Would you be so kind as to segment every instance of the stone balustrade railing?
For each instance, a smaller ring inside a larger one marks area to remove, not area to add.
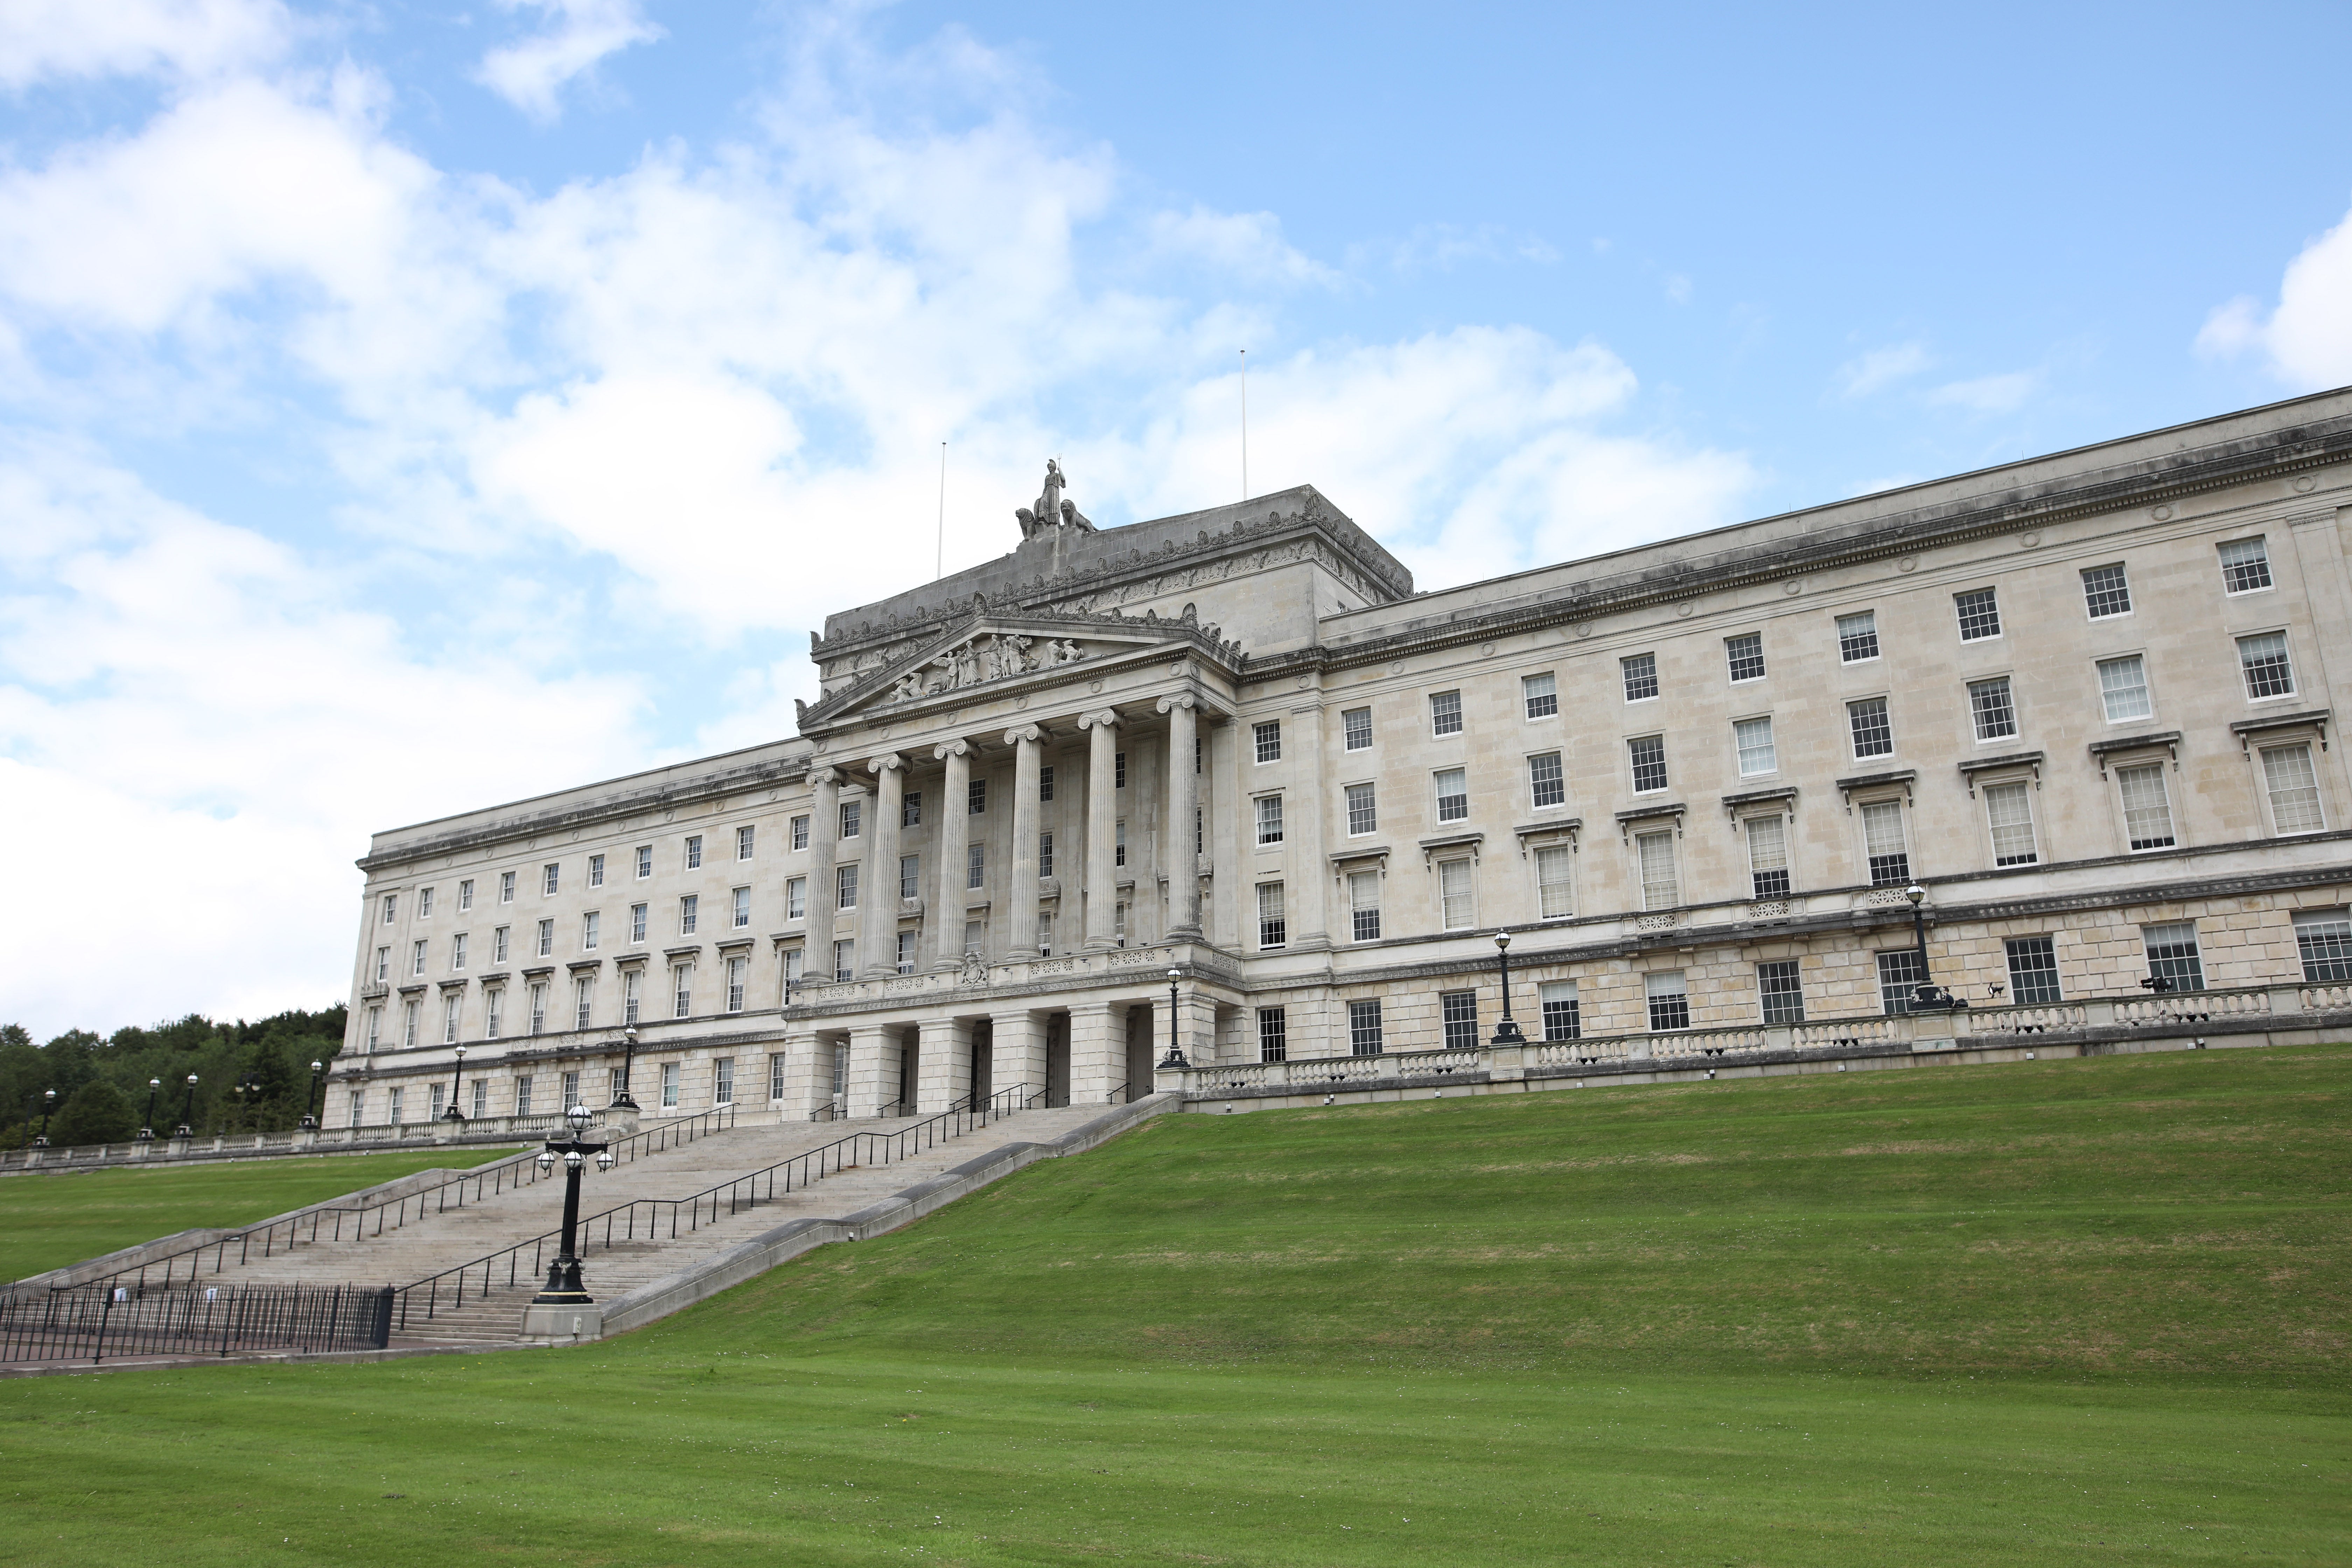
[[[326,1128],[311,1131],[226,1134],[79,1146],[18,1149],[0,1152],[0,1171],[212,1161],[373,1148],[427,1147],[441,1144],[488,1144],[546,1136],[562,1130],[562,1116],[552,1113]]]

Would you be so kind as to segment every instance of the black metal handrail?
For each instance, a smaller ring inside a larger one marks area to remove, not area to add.
[[[969,1095],[943,1112],[895,1132],[855,1132],[826,1145],[681,1199],[636,1199],[579,1220],[575,1247],[583,1258],[592,1247],[677,1238],[681,1216],[689,1235],[703,1223],[719,1219],[722,1194],[729,1216],[811,1184],[839,1170],[893,1163],[1036,1103],[1024,1083],[997,1092],[977,1109]],[[428,1322],[438,1313],[440,1289],[452,1289],[451,1311],[463,1308],[470,1283],[475,1300],[498,1289],[511,1289],[540,1277],[549,1258],[547,1248],[560,1244],[562,1230],[554,1229],[397,1289],[396,1328],[406,1329],[418,1290],[426,1293],[421,1314]],[[499,1265],[505,1264],[505,1283],[496,1281]],[[668,1235],[660,1235],[666,1216]]]
[[[392,1288],[276,1285],[196,1288],[185,1283],[176,1289],[141,1292],[126,1285],[0,1295],[0,1362],[90,1360],[142,1354],[218,1354],[265,1350],[331,1351],[385,1348],[392,1321]]]
[[[249,1261],[251,1244],[259,1239],[267,1259],[277,1250],[320,1242],[322,1226],[332,1220],[326,1240],[369,1239],[411,1222],[411,1207],[416,1221],[545,1180],[529,1150],[414,1194],[381,1202],[348,1206],[331,1204],[185,1247],[81,1284],[52,1287],[55,1291],[126,1286],[135,1292],[170,1289],[176,1279],[191,1279],[203,1271],[203,1254],[212,1253],[212,1274],[224,1271],[227,1247],[239,1247],[241,1266]],[[616,1159],[625,1163],[685,1144],[735,1125],[735,1108],[732,1104],[667,1121],[612,1145]],[[150,1278],[160,1265],[161,1279]]]

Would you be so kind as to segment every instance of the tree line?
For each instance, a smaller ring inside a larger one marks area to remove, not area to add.
[[[135,1136],[152,1104],[157,1135],[167,1138],[184,1118],[198,1134],[288,1131],[298,1124],[310,1098],[311,1061],[331,1065],[342,1044],[348,1008],[340,1003],[320,1011],[291,1010],[257,1021],[218,1022],[197,1014],[147,1028],[125,1027],[109,1037],[74,1028],[41,1044],[18,1024],[0,1025],[0,1148],[19,1148],[40,1131],[46,1111],[52,1145],[127,1142]],[[192,1101],[188,1076],[196,1075]]]

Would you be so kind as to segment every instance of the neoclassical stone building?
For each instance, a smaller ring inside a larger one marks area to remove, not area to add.
[[[2352,1022],[2351,796],[2334,724],[2332,679],[2352,665],[2352,393],[2335,393],[1432,594],[1312,488],[1173,518],[1098,530],[1048,480],[1008,556],[830,618],[812,647],[822,687],[793,739],[378,835],[367,854],[351,1033],[327,1107],[331,1127],[437,1117],[462,1044],[461,1111],[504,1118],[609,1100],[632,1025],[635,1096],[649,1114],[728,1104],[791,1118],[923,1112],[1013,1086],[1082,1103],[1149,1091],[1171,1042],[1192,1067],[1157,1079],[1218,1105],[1444,1086],[1521,1089],[1680,1064],[1819,1064],[1879,1053],[2206,1032],[2285,1037]],[[1906,887],[1919,884],[1932,976],[1971,1004],[1967,1014],[1906,1016],[1921,964]],[[1530,1044],[1498,1048],[1497,929],[1513,932],[1511,1006]]]

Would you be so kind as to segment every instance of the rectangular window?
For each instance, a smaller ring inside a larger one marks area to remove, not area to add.
[[[380,1044],[383,1009],[380,1005],[367,1008],[367,1025],[363,1050],[373,1052],[378,1048]]]
[[[985,813],[987,802],[987,780],[983,778],[975,778],[969,781],[967,794],[967,815],[982,815]]]
[[[506,926],[494,927],[492,963],[502,966],[509,961],[509,928]]]
[[[2251,539],[2225,542],[2217,546],[2227,594],[2237,594],[2269,588],[2273,584],[2264,537],[2257,536]]]
[[[582,951],[595,951],[599,944],[601,931],[601,912],[590,911],[583,915],[582,936]]]
[[[589,857],[588,885],[592,888],[601,888],[604,883],[605,857],[600,854]]]
[[[542,867],[542,895],[552,896],[558,892],[560,879],[560,863],[549,863]]]
[[[719,1105],[731,1104],[735,1097],[735,1063],[732,1058],[714,1058],[713,1103]]]
[[[2352,981],[2352,921],[2343,909],[2297,911],[2293,918],[2305,984],[2330,984]]]
[[[1727,637],[1725,642],[1729,679],[1735,683],[1760,679],[1766,675],[1765,658],[1762,652],[1760,632]]]
[[[1280,881],[1257,884],[1256,891],[1258,920],[1258,946],[1262,949],[1280,948],[1286,945],[1286,921],[1285,912],[1284,886]]]
[[[1473,1051],[1478,1048],[1479,1037],[1475,992],[1444,992],[1440,995],[1444,1048],[1455,1051]]]
[[[1562,919],[1574,915],[1572,850],[1565,845],[1538,847],[1535,852],[1539,912],[1542,919]]]
[[[1961,641],[1981,640],[2000,636],[2001,627],[1995,589],[1986,588],[1954,595]]]
[[[2308,742],[2263,748],[2261,753],[2265,786],[2271,808],[2274,832],[2281,835],[2322,831],[2325,826],[2317,780]]]
[[[977,920],[968,920],[964,922],[961,951],[967,954],[978,954],[982,952],[982,922]]]
[[[1646,652],[1621,658],[1621,671],[1625,700],[1630,703],[1656,698],[1660,691],[1654,652]]]
[[[444,1086],[436,1081],[429,1086],[429,1121],[437,1121],[442,1118],[445,1091]]]
[[[1547,981],[1539,985],[1539,1002],[1543,1037],[1546,1041],[1566,1041],[1580,1038],[1580,1010],[1577,981]]]
[[[546,1026],[549,993],[550,987],[544,983],[533,983],[529,989],[530,1018],[530,1034],[535,1037],[543,1034]]]
[[[509,870],[500,873],[499,887],[499,901],[502,904],[509,904],[514,901],[517,883],[517,873]]]
[[[1555,676],[1549,672],[1522,677],[1522,693],[1526,717],[1531,721],[1554,717],[1559,712]]]
[[[680,1102],[679,1094],[680,1068],[677,1063],[664,1063],[661,1069],[660,1090],[660,1103],[665,1110],[677,1109]]]
[[[1465,820],[1469,815],[1466,787],[1466,769],[1454,768],[1439,771],[1433,775],[1438,821],[1442,823]]]
[[[436,889],[426,886],[419,890],[417,916],[420,920],[428,918],[432,915]]]
[[[1114,821],[1114,864],[1116,868],[1124,868],[1128,865],[1127,825],[1124,818]]]
[[[1872,887],[1906,887],[1911,880],[1902,806],[1896,800],[1865,803],[1862,807],[1866,852]]]
[[[1799,963],[1796,959],[1761,963],[1758,966],[1758,983],[1762,1013],[1762,1022],[1767,1025],[1791,1025],[1803,1023],[1805,1018]]]
[[[542,919],[537,922],[535,949],[537,956],[545,957],[551,956],[552,951],[554,922],[552,919]]]
[[[1777,754],[1771,717],[1766,717],[1735,721],[1735,738],[1738,769],[1743,777],[1777,773]]]
[[[1127,944],[1128,917],[1129,905],[1126,900],[1118,900],[1114,906],[1114,939],[1117,946],[1124,948]]]
[[[790,820],[790,848],[794,851],[804,851],[809,847],[811,833],[811,817],[805,815],[793,816]]]
[[[1662,735],[1633,739],[1627,742],[1633,789],[1636,793],[1650,793],[1663,791],[1668,787],[1668,779]]]
[[[1054,952],[1053,943],[1054,911],[1041,910],[1037,918],[1037,925],[1040,956],[1051,957]]]
[[[785,886],[787,909],[786,916],[789,921],[805,920],[806,916],[806,900],[807,878],[788,878]]]
[[[2164,981],[2173,991],[2202,991],[2204,984],[2195,921],[2185,921],[2146,925],[2141,930],[2151,976]]]
[[[1381,874],[1378,871],[1360,871],[1348,874],[1347,883],[1349,905],[1351,940],[1358,942],[1377,941],[1381,935]]]
[[[772,1101],[782,1100],[785,1094],[785,1079],[787,1057],[779,1051],[769,1056],[768,1097]]]
[[[2176,841],[2162,763],[2118,769],[2116,773],[2124,806],[2130,849],[2137,851],[2172,847]]]
[[[2039,858],[2026,784],[2006,784],[1988,786],[1983,791],[1998,867],[2035,863]]]
[[[922,795],[920,791],[906,791],[901,797],[901,828],[919,827],[921,823]]]
[[[2018,1005],[2041,1005],[2063,1001],[2053,940],[2049,935],[2006,939],[2005,943],[2012,1001]]]
[[[1361,708],[1343,711],[1343,745],[1345,750],[1351,752],[1370,749],[1372,744],[1372,729],[1370,709]]]
[[[1447,930],[1465,930],[1475,926],[1475,917],[1472,862],[1465,858],[1442,861],[1438,865],[1440,885],[1442,925]]]
[[[698,924],[698,895],[685,895],[679,900],[678,933],[682,935],[696,934]]]
[[[1114,753],[1114,789],[1124,789],[1128,787],[1127,777],[1127,752],[1120,751]]]
[[[575,979],[575,1028],[584,1030],[591,1026],[593,1013],[593,977],[582,976]]]
[[[2293,695],[2295,689],[2286,638],[2283,633],[2270,633],[2237,638],[2239,656],[2250,700]]]
[[[460,881],[457,906],[459,912],[467,912],[472,909],[474,899],[474,882],[470,879]]]
[[[1346,805],[1349,835],[1352,837],[1365,836],[1376,832],[1378,824],[1375,784],[1367,783],[1345,786],[1344,795]]]
[[[648,879],[651,876],[653,853],[651,845],[642,845],[635,849],[635,874],[637,879]]]
[[[1278,721],[1256,722],[1253,727],[1255,763],[1262,764],[1277,761],[1282,757],[1281,728]]]
[[[2132,605],[2125,567],[2121,563],[2082,570],[2081,574],[2088,615],[2093,618],[2103,618],[2130,613]]]
[[[389,925],[395,922],[397,895],[385,895],[382,901],[382,923]]]
[[[404,1009],[403,1044],[404,1047],[414,1047],[418,1044],[420,1005],[415,999],[405,1001]]]
[[[1255,841],[1260,846],[1278,844],[1284,841],[1283,797],[1276,794],[1258,796],[1255,799]]]
[[[643,970],[633,966],[623,973],[624,997],[624,1025],[634,1026],[641,1021]]]
[[[1672,830],[1660,830],[1634,836],[1643,891],[1643,910],[1655,910],[1673,909],[1681,903],[1675,850],[1675,836]]]
[[[521,1074],[515,1079],[516,1113],[519,1117],[531,1115],[534,1083],[533,1074]]]
[[[1912,1013],[1916,988],[1923,977],[1921,955],[1916,947],[1877,952],[1876,961],[1883,1011],[1889,1016]]]
[[[848,982],[854,978],[856,958],[854,939],[840,939],[834,942],[835,976],[835,982]]]
[[[2108,723],[2149,718],[2152,710],[2142,656],[2133,655],[2097,662],[2096,668],[2105,715]]]
[[[1979,742],[2005,738],[2014,738],[2018,732],[2009,678],[2002,677],[1968,683],[1975,737]]]
[[[1548,752],[1528,758],[1531,805],[1538,809],[1560,806],[1565,803],[1564,779],[1560,753]]]
[[[1040,834],[1039,846],[1039,877],[1052,879],[1055,875],[1055,835],[1049,831]]]
[[[906,855],[899,858],[898,869],[898,896],[903,900],[918,898],[920,894],[919,855]]]
[[[738,826],[735,831],[736,858],[739,862],[751,860],[754,857],[756,827],[752,825]]]
[[[1461,733],[1463,729],[1462,710],[1459,690],[1433,693],[1430,699],[1433,735],[1443,736]]]
[[[1349,1040],[1351,1054],[1358,1057],[1375,1056],[1384,1053],[1384,1037],[1381,1001],[1373,1000],[1349,1002]]]
[[[1837,616],[1835,620],[1842,663],[1860,662],[1878,658],[1881,650],[1874,618],[1874,611],[1865,611]]]
[[[803,980],[805,953],[802,947],[795,946],[786,949],[783,953],[783,979],[786,988],[801,984]]]
[[[1256,1012],[1258,1036],[1262,1062],[1281,1062],[1286,1060],[1286,1014],[1283,1007],[1260,1007]]]
[[[732,1013],[742,1011],[745,1005],[746,977],[749,960],[742,956],[730,956],[726,961],[726,984],[727,1011]]]
[[[984,842],[973,842],[967,845],[967,890],[980,889],[985,887],[986,857]]]
[[[1054,799],[1055,777],[1055,770],[1053,766],[1047,765],[1040,768],[1039,798],[1041,802],[1050,802]]]
[[[672,967],[673,1017],[681,1019],[691,1017],[693,965],[682,963]]]
[[[748,886],[731,889],[731,928],[738,930],[748,928],[751,924],[751,890]]]
[[[387,984],[389,973],[389,958],[390,947],[381,946],[376,949],[373,978],[377,984]]]
[[[1851,701],[1847,705],[1854,756],[1858,760],[1891,755],[1894,752],[1886,698],[1880,697]]]
[[[703,862],[703,840],[700,835],[687,837],[684,843],[684,868],[689,870],[701,868]]]
[[[835,910],[849,910],[857,908],[859,866],[856,862],[835,867],[836,885]]]
[[[1655,1031],[1687,1029],[1691,1026],[1688,1000],[1683,971],[1652,973],[1644,975],[1649,1030]]]
[[[1750,864],[1752,897],[1759,900],[1786,898],[1791,889],[1786,840],[1786,817],[1776,816],[1753,816],[1744,820]]]
[[[647,941],[649,922],[649,903],[639,902],[629,907],[629,933],[628,940],[631,945],[642,945]]]
[[[412,965],[412,974],[420,976],[425,973],[427,943],[421,939],[413,942]]]

